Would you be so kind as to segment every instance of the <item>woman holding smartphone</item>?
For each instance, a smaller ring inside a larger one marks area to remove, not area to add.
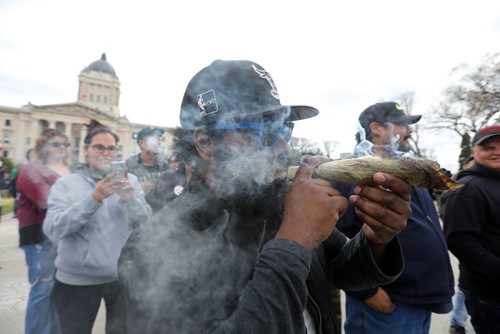
[[[121,285],[118,280],[117,263],[121,250],[131,232],[133,227],[147,220],[151,214],[151,210],[144,198],[144,194],[135,175],[110,170],[111,166],[117,155],[118,136],[108,128],[93,120],[84,141],[86,163],[76,165],[73,169],[73,174],[58,180],[54,185],[48,201],[48,210],[44,225],[44,232],[52,241],[57,243],[56,272],[56,280],[54,288],[54,299],[61,326],[62,333],[91,333],[102,298],[106,305],[106,333],[126,333],[125,319],[126,313]]]

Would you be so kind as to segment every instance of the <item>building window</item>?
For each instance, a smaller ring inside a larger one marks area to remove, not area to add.
[[[31,138],[30,137],[26,137],[25,145],[26,143],[26,145],[30,145],[31,141]]]
[[[7,119],[5,121],[5,126],[10,127],[11,125],[11,120]]]
[[[89,99],[90,102],[93,102],[93,94],[90,94]]]
[[[96,98],[96,102],[99,103],[100,103],[100,95],[97,95]]]
[[[2,156],[4,157],[8,157],[9,156],[9,152],[7,151],[2,151]]]
[[[107,104],[108,102],[108,97],[106,96],[103,97],[104,101],[104,104]]]
[[[10,133],[4,132],[3,135],[3,143],[8,144],[10,143]]]

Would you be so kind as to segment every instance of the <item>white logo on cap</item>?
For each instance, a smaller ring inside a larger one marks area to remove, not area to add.
[[[218,107],[214,90],[210,90],[205,92],[198,95],[197,96],[197,103],[201,116],[203,116],[217,112],[218,112]]]
[[[260,69],[258,68],[254,65],[252,65],[253,68],[256,73],[262,78],[267,80],[271,87],[270,93],[275,99],[279,100],[279,94],[276,86],[272,78],[268,72],[263,69]]]
[[[178,185],[174,187],[173,191],[176,196],[180,195],[184,190],[184,187],[182,185]]]

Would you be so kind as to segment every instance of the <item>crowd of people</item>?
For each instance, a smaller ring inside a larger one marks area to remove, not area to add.
[[[276,85],[268,71],[255,62],[217,60],[197,72],[188,83],[180,108],[180,127],[174,130],[172,153],[167,162],[159,158],[163,129],[147,126],[136,135],[140,153],[127,158],[124,171],[111,168],[117,157],[119,137],[108,127],[90,119],[84,145],[85,161],[69,166],[67,162],[68,137],[54,129],[46,129],[36,141],[31,161],[20,168],[16,182],[19,199],[20,244],[25,252],[31,286],[26,313],[25,333],[90,334],[102,301],[106,307],[106,333],[342,333],[429,333],[432,313],[448,313],[453,310],[454,280],[448,249],[460,260],[459,290],[476,333],[494,333],[500,331],[500,247],[500,220],[496,214],[500,207],[500,126],[480,128],[471,144],[475,165],[456,176],[464,187],[442,194],[443,231],[435,205],[427,189],[411,187],[406,181],[377,171],[370,186],[332,182],[314,177],[314,169],[327,158],[304,155],[295,178],[290,181],[287,176],[289,143],[295,123],[318,115],[318,109],[304,105],[282,105]],[[407,115],[396,102],[375,103],[360,113],[355,156],[370,155],[396,159],[408,152],[413,125],[421,119],[421,115]],[[331,292],[340,289],[346,292],[344,325],[339,320],[340,304]],[[449,333],[464,333],[464,323],[454,321]]]

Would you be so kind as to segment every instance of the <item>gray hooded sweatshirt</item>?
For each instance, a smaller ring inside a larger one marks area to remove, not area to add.
[[[132,228],[146,221],[151,215],[151,209],[145,200],[144,195],[136,176],[129,173],[128,177],[135,190],[133,199],[127,202],[122,201],[116,193],[104,199],[101,205],[91,197],[97,183],[104,177],[96,172],[91,172],[86,164],[79,164],[74,169],[74,173],[64,177],[59,178],[52,188],[48,200],[48,208],[43,227],[44,232],[50,240],[57,244],[57,255],[55,263],[57,269],[56,276],[57,280],[63,283],[71,285],[94,285],[107,283],[117,280],[117,263],[121,250],[129,236]]]

